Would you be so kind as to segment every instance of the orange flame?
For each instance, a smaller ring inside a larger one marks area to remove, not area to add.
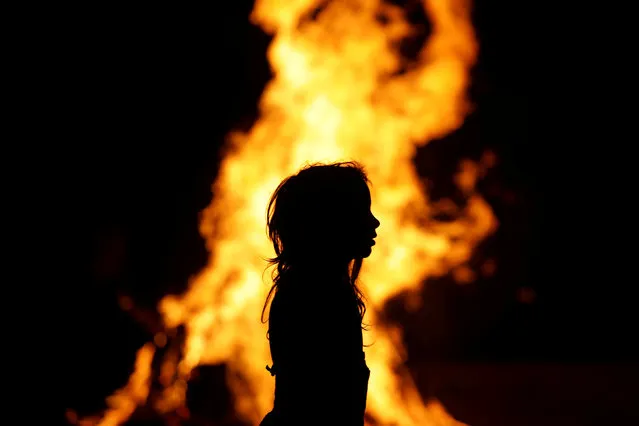
[[[374,0],[329,1],[312,20],[309,13],[325,2],[318,0],[258,0],[250,18],[275,36],[267,54],[275,75],[260,99],[260,118],[247,133],[232,133],[214,188],[215,197],[203,215],[200,227],[210,253],[209,265],[193,279],[185,295],[165,297],[158,306],[168,328],[185,325],[187,333],[183,357],[176,367],[179,386],[168,386],[155,406],[161,412],[173,411],[184,404],[188,375],[197,365],[227,363],[228,384],[235,394],[237,414],[255,425],[272,406],[274,380],[263,367],[270,362],[266,329],[258,320],[268,287],[263,279],[264,261],[273,252],[265,235],[265,208],[269,196],[281,180],[307,162],[353,159],[364,163],[372,181],[373,211],[381,222],[374,252],[364,264],[361,277],[369,306],[367,322],[374,325],[365,335],[367,361],[371,370],[367,412],[379,425],[459,425],[436,400],[424,403],[405,368],[401,330],[377,322],[377,313],[388,298],[405,290],[417,289],[425,279],[454,271],[461,281],[472,280],[472,271],[465,265],[477,244],[496,229],[497,224],[489,205],[473,190],[481,167],[464,161],[456,181],[468,199],[464,207],[431,203],[411,161],[417,147],[459,128],[469,109],[464,95],[469,83],[468,73],[476,58],[477,48],[470,19],[470,8],[467,0],[426,0],[423,5],[432,25],[432,34],[414,62],[401,73],[402,59],[392,45],[412,32],[400,8]],[[443,209],[455,212],[455,221],[440,222],[433,218]]]
[[[137,352],[134,371],[126,385],[107,398],[106,402],[109,407],[102,416],[101,418],[90,417],[78,421],[75,413],[71,411],[67,411],[67,418],[70,423],[80,426],[117,426],[123,424],[133,413],[137,407],[145,403],[149,395],[151,378],[151,364],[155,351],[154,344],[148,343],[141,347]]]

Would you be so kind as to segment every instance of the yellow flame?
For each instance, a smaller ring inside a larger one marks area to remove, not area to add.
[[[423,4],[433,30],[416,60],[399,73],[403,60],[393,45],[412,31],[400,8],[375,0],[329,1],[312,20],[309,13],[323,2],[319,0],[258,0],[250,18],[275,36],[267,54],[275,75],[267,86],[260,101],[260,118],[247,133],[233,132],[214,187],[215,198],[204,212],[200,227],[210,253],[209,265],[192,280],[185,295],[165,297],[158,306],[168,328],[185,325],[187,334],[183,357],[177,367],[180,379],[167,389],[157,404],[162,413],[182,406],[190,371],[200,364],[227,363],[229,385],[235,394],[237,414],[255,425],[272,406],[274,380],[263,367],[270,362],[265,326],[258,321],[268,287],[263,279],[264,259],[273,253],[265,234],[265,209],[269,196],[281,180],[308,162],[356,159],[365,165],[372,181],[373,211],[382,223],[373,253],[364,263],[361,278],[369,306],[367,322],[373,324],[372,331],[365,333],[367,362],[371,370],[367,411],[378,425],[460,426],[436,400],[424,402],[405,368],[401,329],[377,322],[377,314],[387,299],[405,290],[417,290],[426,278],[453,272],[463,282],[473,279],[472,271],[465,265],[477,244],[498,226],[489,205],[473,189],[481,167],[464,161],[456,180],[468,200],[464,207],[430,201],[411,161],[417,148],[460,127],[469,109],[465,96],[469,81],[468,73],[476,58],[477,47],[470,19],[470,6],[467,0],[426,0]],[[439,222],[433,218],[440,211],[455,212],[455,221]]]
[[[149,392],[151,377],[151,364],[155,351],[153,344],[148,343],[138,350],[136,357],[134,373],[130,377],[128,383],[122,388],[118,390],[112,395],[108,397],[106,402],[109,407],[104,414],[101,419],[95,418],[91,418],[80,420],[77,424],[80,426],[117,426],[123,424],[132,414],[138,405],[142,405],[146,402]]]
[[[473,168],[466,162],[460,174],[462,185],[469,202],[454,222],[439,223],[431,218],[437,209],[430,205],[412,162],[416,147],[460,127],[469,108],[465,99],[469,71],[477,52],[466,1],[432,0],[424,4],[434,29],[426,45],[407,72],[397,74],[402,60],[391,44],[411,32],[399,8],[371,0],[329,2],[314,20],[302,20],[320,1],[257,1],[251,18],[276,36],[267,54],[275,72],[260,101],[260,119],[248,133],[233,133],[214,188],[215,198],[204,214],[201,230],[211,252],[210,264],[192,283],[185,296],[165,298],[159,306],[169,327],[185,324],[188,329],[185,372],[200,364],[226,362],[230,370],[229,384],[237,396],[237,413],[256,424],[272,404],[273,380],[263,369],[269,358],[264,328],[256,321],[267,289],[261,277],[265,265],[261,258],[271,253],[264,231],[265,208],[268,198],[281,179],[307,162],[355,158],[365,164],[373,182],[373,210],[380,219],[379,242],[363,269],[362,278],[371,306],[369,321],[376,325],[368,337],[375,344],[367,349],[367,359],[372,372],[369,388],[368,412],[381,424],[420,425],[456,424],[435,401],[425,406],[402,366],[403,354],[400,329],[390,329],[376,323],[375,312],[390,297],[403,290],[418,287],[426,277],[440,275],[466,263],[477,243],[494,230],[496,223],[489,206],[474,192]],[[384,14],[386,25],[376,18]]]

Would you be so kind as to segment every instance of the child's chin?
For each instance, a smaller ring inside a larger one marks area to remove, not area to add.
[[[361,257],[364,258],[365,258],[369,257],[372,252],[372,247],[367,247],[363,249],[362,249],[361,253]]]

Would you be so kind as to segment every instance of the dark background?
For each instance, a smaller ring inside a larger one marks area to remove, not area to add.
[[[57,312],[62,319],[63,408],[72,407],[85,415],[103,409],[105,396],[127,381],[137,348],[151,339],[159,324],[153,307],[165,293],[184,291],[186,280],[206,263],[207,254],[197,231],[198,214],[210,201],[225,133],[234,128],[249,128],[257,113],[255,104],[271,74],[264,55],[270,38],[247,21],[252,3],[236,1],[203,8],[108,5],[39,11],[40,17],[55,16],[37,42],[37,65],[48,71],[38,73],[44,129],[57,140],[51,162],[61,180],[57,203],[68,223],[57,247],[65,273]],[[496,153],[499,162],[479,187],[500,220],[500,230],[480,247],[471,265],[478,270],[485,259],[497,259],[497,274],[460,287],[448,278],[430,281],[424,288],[425,308],[412,313],[403,308],[401,295],[387,306],[388,319],[404,323],[410,363],[424,394],[439,397],[456,417],[472,424],[514,424],[512,419],[527,412],[531,424],[551,424],[550,420],[530,420],[542,412],[567,424],[580,424],[573,410],[592,420],[617,415],[635,398],[637,348],[633,341],[635,291],[623,269],[603,266],[610,260],[618,262],[631,250],[605,236],[612,231],[610,215],[598,215],[615,204],[602,180],[614,167],[596,152],[584,158],[585,141],[587,117],[573,119],[567,112],[579,113],[565,85],[534,114],[529,108],[548,62],[537,48],[539,28],[533,26],[528,2],[482,1],[475,4],[474,21],[481,49],[470,93],[476,109],[459,130],[420,149],[414,161],[421,175],[430,180],[433,197],[454,196],[452,178],[460,158],[478,159],[487,148]],[[128,295],[136,302],[133,312],[124,312],[117,303],[120,295]],[[493,412],[479,395],[494,395]],[[223,374],[213,369],[210,378],[220,381]],[[524,302],[521,294],[533,294],[532,303]],[[408,10],[416,10],[415,2],[403,2]],[[419,23],[419,12],[410,14]]]

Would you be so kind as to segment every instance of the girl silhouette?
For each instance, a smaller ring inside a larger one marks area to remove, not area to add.
[[[371,200],[366,173],[356,161],[306,166],[296,174],[285,179],[273,193],[267,208],[267,229],[276,254],[268,263],[274,266],[273,282],[262,311],[262,322],[269,302],[268,335],[273,366],[267,368],[275,378],[275,393],[273,410],[262,420],[261,426],[333,424],[342,426],[363,425],[368,383],[370,372],[365,362],[362,338],[362,321],[365,310],[363,296],[356,283],[363,259],[370,255],[379,222],[371,212]]]

